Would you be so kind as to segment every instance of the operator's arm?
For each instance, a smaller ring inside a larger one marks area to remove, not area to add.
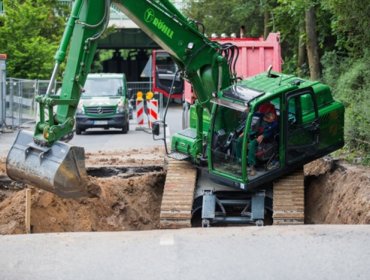
[[[278,128],[278,123],[277,121],[273,121],[273,122],[267,124],[264,129],[262,134],[265,140],[266,139],[272,137],[277,134]]]

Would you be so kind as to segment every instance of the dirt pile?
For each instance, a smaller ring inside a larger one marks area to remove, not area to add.
[[[370,169],[365,167],[350,165],[342,162],[338,162],[328,159],[320,159],[305,166],[305,174],[306,188],[305,201],[306,205],[305,209],[306,223],[323,224],[370,224]]]
[[[160,206],[165,178],[165,173],[163,169],[163,153],[158,149],[151,149],[147,150],[136,150],[133,154],[125,152],[87,154],[87,166],[94,166],[93,173],[97,173],[98,168],[103,166],[107,169],[100,174],[104,177],[91,177],[92,181],[100,186],[102,191],[99,197],[82,199],[64,199],[50,193],[36,189],[32,189],[31,223],[33,233],[46,232],[102,231],[142,230],[154,229],[159,227],[159,220]],[[5,176],[5,158],[0,163],[0,187],[0,234],[25,233],[25,186],[17,185]],[[112,164],[117,165],[124,165],[126,173],[106,177],[103,173],[110,172]],[[134,166],[140,166],[139,170]],[[146,159],[150,156],[150,160]]]

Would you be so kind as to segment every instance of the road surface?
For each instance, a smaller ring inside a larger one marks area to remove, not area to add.
[[[77,279],[141,279],[145,280],[156,279],[187,279],[237,280],[256,279],[293,280],[302,279],[336,279],[370,279],[370,226],[322,226],[315,226],[245,227],[150,231],[134,232],[85,233],[41,234],[0,236],[0,279],[36,279],[40,280]]]
[[[149,129],[146,129],[146,132],[142,130],[137,130],[137,123],[135,118],[130,121],[130,130],[128,134],[123,134],[118,130],[112,129],[108,130],[98,129],[91,129],[80,135],[74,135],[74,138],[69,143],[73,145],[84,147],[86,152],[92,152],[114,150],[124,150],[136,148],[141,148],[153,146],[159,146],[163,145],[163,141],[154,141]],[[167,115],[168,131],[170,135],[181,130],[182,120],[182,106],[177,104],[171,104]],[[0,157],[5,157],[14,141],[17,132],[10,133],[0,133]],[[144,127],[148,128],[147,125]]]

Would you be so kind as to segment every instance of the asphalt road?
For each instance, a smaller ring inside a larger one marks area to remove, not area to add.
[[[241,280],[250,279],[310,279],[314,280],[331,279],[339,280],[344,279],[370,279],[370,226],[299,226],[219,228],[130,232],[43,234],[0,236],[0,279],[36,279],[40,280],[79,279],[177,279],[223,279]]]
[[[154,141],[151,133],[147,125],[144,126],[145,130],[137,130],[138,126],[135,118],[130,121],[130,131],[126,134],[122,134],[120,130],[110,129],[111,130],[95,129],[90,129],[81,135],[74,135],[73,139],[69,142],[72,145],[84,147],[86,152],[92,152],[112,150],[124,150],[136,148],[142,148],[154,146],[163,145],[163,141]],[[170,135],[182,129],[182,106],[177,104],[171,104],[167,115],[168,131]],[[0,133],[0,156],[6,156],[15,139],[17,132],[12,132],[8,133]],[[29,127],[28,130],[32,130],[32,127]]]
[[[91,129],[80,135],[75,135],[69,144],[73,145],[85,147],[85,150],[89,152],[95,152],[101,150],[117,150],[148,147],[153,146],[163,145],[163,141],[154,141],[150,130],[147,125],[144,126],[145,130],[138,130],[136,119],[130,120],[130,130],[128,134],[123,134],[118,130],[111,129],[105,131],[101,129]],[[172,105],[169,109],[167,116],[167,121],[169,128],[169,133],[172,134],[180,130],[181,130],[182,118],[182,105]]]

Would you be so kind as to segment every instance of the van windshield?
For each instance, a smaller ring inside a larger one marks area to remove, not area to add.
[[[96,79],[92,78],[88,78],[86,81],[84,89],[85,89],[85,91],[82,96],[85,97],[91,97],[112,96],[121,96],[122,94],[122,89],[123,83],[122,79],[118,78],[98,78]]]

